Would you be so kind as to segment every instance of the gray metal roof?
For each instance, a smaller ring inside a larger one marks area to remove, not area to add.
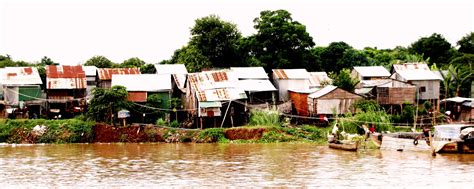
[[[326,86],[320,90],[317,91],[313,93],[308,96],[310,98],[318,98],[323,96],[327,94],[336,89],[337,89],[337,87],[332,85],[327,85],[329,86]]]
[[[269,78],[263,67],[231,67],[230,69],[238,79],[267,79]]]
[[[120,75],[112,74],[112,86],[119,85],[126,87],[128,91],[144,91],[148,92],[167,91],[171,90],[171,78],[170,74],[163,74],[159,75],[155,74],[132,74]]]
[[[354,69],[357,72],[363,77],[389,77],[390,75],[389,71],[382,66],[355,66]]]
[[[242,89],[245,91],[256,92],[271,91],[275,91],[277,90],[269,80],[240,80],[235,82],[237,82],[237,87]]]
[[[413,81],[432,80],[444,80],[440,76],[436,74],[429,70],[420,69],[416,69],[414,70],[402,70],[397,72],[400,76],[401,77],[408,81]]]

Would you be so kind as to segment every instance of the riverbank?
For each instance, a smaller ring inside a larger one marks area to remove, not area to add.
[[[59,120],[29,119],[6,119],[0,121],[0,142],[7,143],[101,143],[128,142],[161,142],[172,143],[181,142],[212,143],[216,142],[225,143],[265,143],[288,142],[307,142],[324,144],[327,140],[327,134],[330,128],[322,128],[308,125],[294,126],[249,126],[229,128],[189,129],[165,127],[161,127],[149,124],[136,124],[125,127],[108,125],[103,123],[98,123],[76,119]]]

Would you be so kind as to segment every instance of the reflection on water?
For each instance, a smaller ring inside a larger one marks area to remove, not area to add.
[[[473,170],[474,155],[438,155],[434,158],[428,153],[417,153],[382,151],[364,151],[356,153],[334,150],[312,144],[69,144],[59,145],[5,145],[0,147],[0,182],[2,186],[25,187],[48,187],[63,186],[86,187],[144,187],[199,186],[217,187],[224,186],[251,187],[303,186],[307,187],[362,186],[382,187],[417,186],[448,186],[469,187],[474,183]]]

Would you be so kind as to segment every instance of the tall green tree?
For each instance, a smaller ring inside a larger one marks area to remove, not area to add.
[[[56,63],[50,58],[46,56],[44,56],[41,60],[40,64],[43,65],[58,65],[58,63]]]
[[[189,72],[198,72],[203,70],[204,69],[208,68],[212,68],[213,66],[209,59],[201,53],[201,52],[197,47],[192,45],[188,45],[183,47],[182,48],[175,51],[172,58],[171,57],[171,62],[176,64],[185,64],[186,67]]]
[[[86,61],[85,66],[96,66],[98,68],[110,68],[114,66],[114,63],[105,57],[103,56],[93,56],[93,57]]]
[[[354,92],[357,85],[360,81],[356,78],[351,77],[351,73],[350,69],[343,68],[339,73],[335,72],[331,72],[330,71],[329,76],[332,80],[332,83],[333,85],[350,92]]]
[[[93,120],[97,121],[112,122],[113,115],[122,109],[130,108],[129,102],[127,101],[128,93],[125,87],[121,86],[114,86],[109,89],[100,88],[96,88],[92,90],[93,97],[94,96],[89,105],[88,108],[87,116]]]
[[[254,27],[258,32],[254,35],[249,37],[247,41],[247,46],[249,46],[249,53],[255,56],[264,66],[267,71],[268,71],[274,68],[294,68],[301,67],[303,64],[311,54],[309,49],[315,45],[312,38],[306,30],[306,26],[292,19],[291,14],[285,10],[279,10],[273,11],[268,10],[260,12],[260,17],[254,19]]]
[[[340,61],[343,57],[345,52],[350,49],[352,49],[352,47],[346,43],[341,41],[342,42],[334,42],[330,43],[328,47],[325,48],[320,57],[323,65],[322,66],[323,70],[327,72],[338,72],[344,68],[349,68],[352,66],[350,65],[346,65],[345,66],[344,61]]]
[[[134,58],[130,58],[126,60],[121,64],[120,63],[120,67],[125,68],[139,68],[144,65],[146,64],[145,61],[142,60],[137,57],[132,57]]]
[[[192,46],[199,50],[200,54],[209,60],[210,64],[214,67],[224,67],[235,66],[241,64],[239,56],[237,52],[237,41],[241,38],[241,34],[238,30],[235,24],[221,20],[217,15],[211,15],[206,17],[200,18],[195,21],[195,25],[191,29],[191,34],[192,36],[188,46]]]
[[[140,72],[143,74],[154,74],[156,73],[156,69],[154,65],[152,64],[144,64],[146,65],[142,65],[140,68]]]
[[[474,32],[471,32],[458,41],[457,44],[459,47],[458,51],[462,53],[474,54]]]
[[[425,59],[429,58],[431,63],[436,63],[439,65],[443,65],[448,63],[453,55],[452,47],[450,43],[440,34],[435,33],[428,37],[423,37],[418,40],[412,44],[409,48],[409,52],[412,54],[418,54],[423,55],[424,60]]]

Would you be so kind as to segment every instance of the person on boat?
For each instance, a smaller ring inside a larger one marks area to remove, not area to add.
[[[338,133],[338,128],[337,123],[336,123],[333,128],[331,133],[332,135],[333,136],[331,141],[328,142],[332,143],[336,143],[338,139],[338,135],[337,131]]]
[[[370,128],[369,129],[370,133],[372,133],[372,135],[375,131],[375,125],[372,124]]]

